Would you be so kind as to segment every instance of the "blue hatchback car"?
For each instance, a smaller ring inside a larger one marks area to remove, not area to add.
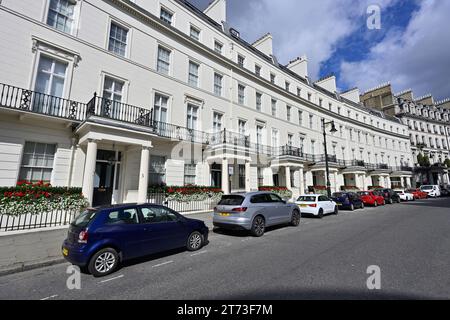
[[[178,213],[166,207],[152,204],[123,204],[113,206],[92,208],[86,210],[73,220],[69,228],[67,237],[62,246],[62,253],[66,260],[88,271],[96,277],[108,275],[114,271],[122,261],[145,256],[173,249],[185,247],[190,251],[200,250],[207,242],[208,236],[208,228],[203,221],[186,218]]]
[[[332,194],[332,198],[337,204],[340,210],[341,209],[347,209],[352,211],[356,208],[364,209],[364,203],[361,199],[356,193],[352,192],[337,192]]]

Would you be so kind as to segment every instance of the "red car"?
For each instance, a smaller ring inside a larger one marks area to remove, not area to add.
[[[385,205],[385,201],[384,197],[376,192],[372,191],[361,191],[357,193],[360,197],[364,204],[377,207],[379,205]]]
[[[410,189],[405,192],[407,192],[413,194],[414,198],[417,199],[427,199],[428,195],[426,192],[424,192],[419,189]]]

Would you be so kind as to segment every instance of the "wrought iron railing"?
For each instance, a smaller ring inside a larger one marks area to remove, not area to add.
[[[168,138],[175,140],[186,141],[196,143],[204,143],[208,140],[208,136],[205,132],[192,129],[167,123],[156,121],[152,121],[152,129],[154,133],[161,137]]]
[[[8,108],[55,117],[67,119],[75,121],[83,121],[86,117],[86,104],[38,92],[0,83],[0,106],[3,107]]]
[[[365,167],[365,165],[366,165],[364,161],[360,160],[349,160],[345,162],[346,164],[346,166],[351,167]]]
[[[386,164],[367,164],[366,162],[365,167],[366,169],[374,171],[377,170],[392,170],[392,167],[391,167]]]
[[[344,166],[346,165],[345,160],[339,159],[338,159],[336,155],[328,155],[327,157],[323,154],[321,155],[315,155],[314,157],[314,161],[317,163],[325,163],[327,158],[329,163],[335,165]]]
[[[208,143],[211,145],[227,144],[237,146],[248,148],[252,147],[251,146],[250,141],[250,137],[242,134],[233,132],[226,129],[223,129],[223,130],[210,134]]]
[[[413,170],[413,168],[409,166],[398,166],[396,167],[392,167],[392,170],[396,172],[412,172]]]
[[[303,160],[313,162],[314,160],[314,156],[303,152],[303,148],[300,148],[288,145],[287,145],[276,148],[272,148],[272,156],[279,156],[277,157],[285,156],[289,156],[299,158]]]
[[[103,118],[106,118],[123,122],[131,123],[143,126],[152,127],[152,111],[146,108],[138,107],[101,97],[94,94],[94,96],[87,104],[87,117],[96,116]]]

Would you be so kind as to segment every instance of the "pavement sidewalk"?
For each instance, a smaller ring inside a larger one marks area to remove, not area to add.
[[[204,221],[208,228],[211,230],[213,229],[213,212],[207,212],[209,213],[184,214],[187,218],[197,219],[200,220]]]

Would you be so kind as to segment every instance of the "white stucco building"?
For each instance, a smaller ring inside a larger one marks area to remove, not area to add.
[[[272,51],[272,36],[268,33],[251,45],[239,37],[239,32],[227,25],[225,0],[216,0],[203,12],[182,0],[103,0],[1,0],[0,5],[0,157],[0,186],[13,186],[21,179],[50,181],[54,186],[79,186],[93,204],[145,201],[148,186],[157,184],[178,185],[190,184],[219,186],[225,191],[254,190],[261,186],[286,186],[298,196],[311,186],[325,186],[325,162],[321,120],[334,121],[338,132],[332,135],[327,132],[331,187],[333,191],[349,186],[366,189],[372,186],[410,185],[412,160],[408,126],[396,118],[362,105],[358,89],[337,93],[335,76],[326,77],[314,83],[308,78],[307,57],[294,58],[288,65],[280,65]]]
[[[444,165],[446,160],[450,158],[450,99],[439,101],[434,101],[433,95],[428,95],[421,97],[414,97],[413,91],[410,89],[394,94],[390,83],[388,83],[368,91],[360,97],[365,105],[381,110],[385,113],[401,119],[402,123],[408,126],[410,134],[412,157],[414,164],[414,185],[429,184],[449,185],[449,168]],[[418,163],[418,157],[419,153],[429,158],[429,166],[425,166]]]

